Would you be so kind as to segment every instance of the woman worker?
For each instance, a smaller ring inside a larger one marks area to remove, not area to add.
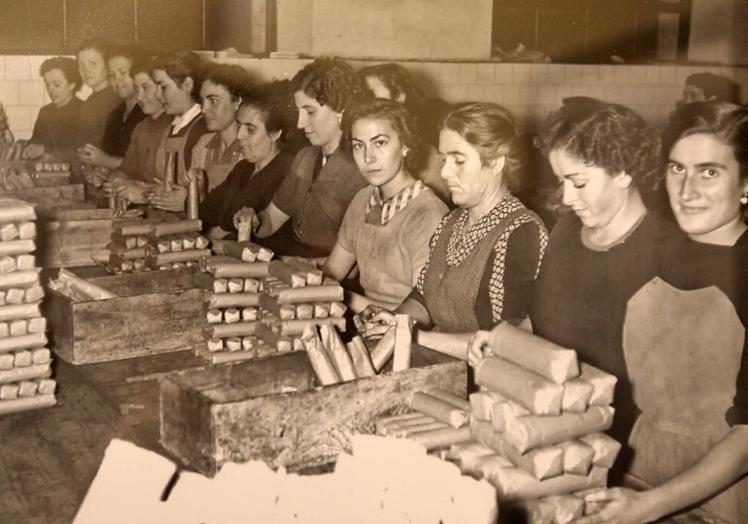
[[[334,246],[344,214],[354,195],[367,184],[350,155],[341,146],[342,131],[341,126],[342,115],[354,93],[355,78],[352,68],[343,61],[319,59],[303,68],[292,80],[295,104],[298,110],[297,128],[304,130],[311,144],[297,153],[290,171],[281,184],[271,203],[257,214],[253,208],[243,208],[235,218],[235,223],[249,220],[256,237],[265,238],[276,232],[288,221],[292,223],[294,242],[284,254],[318,257],[328,255]]]
[[[659,277],[649,282],[630,300],[624,332],[625,356],[640,413],[629,442],[635,453],[629,473],[647,489],[641,491],[619,488],[588,494],[588,499],[605,505],[599,513],[579,521],[587,524],[600,522],[635,523],[650,522],[697,504],[709,517],[732,523],[748,522],[748,355],[746,336],[748,321],[748,229],[742,217],[748,200],[748,109],[728,103],[694,103],[677,108],[662,136],[662,151],[666,169],[666,187],[675,218],[686,236],[665,243]]]
[[[563,204],[574,211],[561,217],[551,233],[541,272],[535,284],[533,303],[530,314],[534,333],[555,343],[576,350],[579,359],[618,377],[614,403],[616,413],[610,435],[625,444],[636,415],[623,355],[622,336],[626,303],[637,290],[655,275],[661,244],[678,232],[675,226],[645,208],[637,188],[658,174],[658,141],[643,119],[629,108],[590,99],[566,99],[563,106],[549,116],[542,133],[543,146],[563,192]],[[469,350],[469,360],[472,364],[479,358],[484,345],[491,346],[491,333],[476,333]],[[617,462],[618,470],[624,468],[627,454],[622,452]]]
[[[45,60],[40,67],[40,75],[44,79],[45,87],[50,98],[51,102],[40,109],[29,144],[24,151],[24,157],[28,159],[36,159],[47,153],[62,160],[71,161],[75,156],[77,129],[82,101],[75,97],[75,93],[80,87],[82,82],[76,61],[72,58],[56,57]]]
[[[273,82],[252,89],[242,96],[242,102],[237,113],[237,141],[241,146],[244,160],[237,163],[225,181],[208,194],[201,204],[199,213],[209,237],[218,239],[236,235],[233,219],[235,213],[245,206],[254,209],[263,209],[269,205],[282,180],[289,173],[294,156],[285,149],[285,142],[295,122],[295,111],[290,101],[291,96],[284,82]],[[273,249],[278,241],[290,241],[290,229],[283,227],[280,231],[261,241]]]
[[[104,41],[95,39],[84,42],[76,52],[79,71],[84,83],[90,88],[92,92],[82,105],[80,116],[80,126],[78,130],[77,141],[78,146],[82,147],[90,144],[98,147],[102,146],[107,119],[112,111],[120,104],[121,100],[114,91],[109,81],[106,60],[110,46]]]
[[[81,161],[88,164],[113,170],[119,167],[130,143],[131,138],[134,128],[146,117],[138,104],[131,70],[133,63],[139,59],[140,52],[135,48],[123,46],[111,49],[107,58],[108,79],[112,87],[122,102],[111,111],[106,120],[103,137],[100,148],[93,144],[87,144],[80,148],[78,155]]]
[[[369,185],[357,193],[347,210],[335,245],[323,268],[324,272],[338,280],[343,280],[357,263],[359,270],[361,284],[367,297],[378,305],[393,308],[405,299],[415,284],[428,256],[430,238],[447,209],[435,194],[411,174],[421,161],[422,151],[413,116],[399,103],[381,99],[373,99],[352,106],[345,118],[355,162]]]
[[[517,324],[527,316],[533,283],[539,271],[547,240],[547,233],[540,219],[521,204],[510,192],[519,183],[520,153],[516,146],[517,130],[510,114],[506,109],[491,103],[466,103],[458,106],[446,115],[439,139],[439,151],[443,160],[442,174],[448,185],[453,201],[458,207],[443,218],[431,239],[429,258],[412,293],[396,310],[405,313],[422,324],[433,325],[434,330],[449,333],[450,337],[439,337],[441,342],[424,345],[464,358],[469,337],[478,329],[489,329],[502,319]],[[391,313],[380,312],[375,319],[392,323]]]

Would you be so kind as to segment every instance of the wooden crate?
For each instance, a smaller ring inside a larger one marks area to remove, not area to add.
[[[374,433],[374,419],[382,415],[403,410],[407,396],[416,391],[431,388],[438,388],[465,397],[467,384],[467,363],[421,348],[413,348],[413,368],[397,373],[387,372],[377,376],[325,387],[315,387],[314,374],[305,352],[285,353],[235,364],[216,366],[167,375],[161,382],[161,444],[187,466],[207,475],[214,475],[223,463],[261,459],[275,467],[282,465],[295,470],[333,462],[341,451],[350,450],[350,436],[354,433]]]
[[[197,343],[204,343],[203,328],[205,324],[204,303],[206,290],[201,282],[202,274],[193,269],[174,270],[90,277],[85,271],[78,271],[79,276],[120,296],[111,299],[81,302],[74,302],[60,293],[50,290],[45,302],[45,315],[49,322],[53,351],[68,362],[79,364],[109,361],[195,348]]]
[[[81,183],[46,187],[39,187],[19,189],[11,191],[0,191],[0,197],[5,198],[12,198],[21,200],[35,204],[37,216],[41,216],[48,212],[52,209],[59,206],[79,203],[83,203],[85,199],[84,185]]]

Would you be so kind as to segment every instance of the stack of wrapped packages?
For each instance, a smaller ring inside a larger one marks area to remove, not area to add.
[[[40,303],[44,295],[34,257],[36,232],[34,206],[18,200],[2,199],[0,203],[0,414],[50,406],[56,403],[55,391],[57,382],[48,377],[52,375],[50,350],[46,348],[46,319],[40,314]]]
[[[2,161],[0,161],[0,190],[10,192],[38,187],[48,187],[69,184],[71,179],[70,164],[62,162],[38,162],[33,167],[24,162],[10,162],[9,165],[2,165]]]
[[[585,501],[573,493],[607,486],[607,475],[621,447],[619,443],[602,432],[610,428],[615,410],[611,406],[616,378],[587,364],[577,362],[576,352],[558,346],[508,324],[501,324],[492,332],[491,347],[494,355],[480,360],[475,367],[475,380],[482,390],[470,395],[471,413],[470,428],[474,441],[453,446],[447,456],[459,464],[463,472],[487,480],[495,486],[500,503],[512,503],[525,509],[528,522],[569,522],[585,513]]]
[[[345,329],[343,290],[339,283],[325,278],[310,260],[295,258],[276,260],[272,251],[252,242],[215,241],[212,248],[217,255],[204,260],[202,269],[212,276],[212,294],[208,297],[207,308],[206,348],[198,350],[199,355],[215,363],[250,359],[271,354],[305,349],[300,338],[308,326],[333,326],[341,330]]]
[[[155,269],[176,269],[197,266],[200,259],[211,254],[208,248],[209,240],[200,234],[201,224],[200,220],[181,220],[174,222],[167,222],[154,224],[149,222],[132,223],[114,226],[109,246],[109,266],[112,272],[137,272]]]

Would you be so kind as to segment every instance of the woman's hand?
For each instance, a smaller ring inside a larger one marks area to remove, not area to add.
[[[647,515],[649,508],[646,497],[646,492],[640,492],[626,488],[615,488],[596,490],[587,493],[584,497],[586,506],[596,506],[600,508],[597,512],[572,521],[576,524],[596,524],[600,523],[621,524],[643,524],[652,520]]]
[[[260,225],[260,221],[258,216],[256,212],[253,208],[243,207],[238,211],[234,214],[233,221],[234,226],[238,230],[241,223],[249,223],[251,231],[255,231]]]
[[[471,366],[475,366],[482,358],[492,355],[492,351],[490,347],[490,343],[491,335],[490,331],[479,330],[472,335],[468,341],[468,345],[467,356],[468,362]]]
[[[29,160],[34,160],[44,155],[45,150],[44,145],[40,144],[32,144],[27,145],[23,152],[23,158]]]
[[[169,184],[167,189],[164,189],[163,186],[155,186],[146,192],[145,199],[148,204],[156,208],[176,213],[185,211],[185,203],[187,195],[187,188],[180,186],[173,186]]]
[[[106,154],[101,149],[89,143],[88,143],[83,146],[78,148],[77,153],[81,162],[97,166],[104,165]]]
[[[118,200],[126,200],[132,203],[142,204],[146,202],[145,195],[148,186],[141,182],[117,177],[110,180],[103,184],[103,188],[106,194],[113,196]]]

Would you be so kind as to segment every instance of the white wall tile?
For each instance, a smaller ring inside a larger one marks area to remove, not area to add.
[[[513,83],[518,84],[530,84],[530,64],[512,64],[512,79]]]
[[[18,82],[19,86],[19,105],[40,106],[45,103],[45,89],[41,80],[25,80]]]
[[[601,84],[611,85],[616,83],[615,74],[615,66],[609,65],[603,65],[599,66],[595,66],[598,68],[599,82]]]
[[[459,63],[459,79],[460,83],[469,84],[477,84],[477,65],[474,63]]]
[[[0,56],[0,79],[4,79],[5,77],[5,56]]]
[[[660,66],[660,83],[665,84],[670,84],[677,83],[675,75],[676,73],[676,68],[673,66]]]
[[[26,106],[12,105],[14,106],[7,106],[5,109],[9,122],[10,126],[14,133],[18,130],[26,130],[33,129],[33,118],[36,114],[32,107]]]
[[[468,84],[466,87],[466,95],[468,100],[473,101],[481,101],[485,100],[486,94],[486,86],[477,84]]]
[[[646,78],[647,66],[634,65],[632,66],[625,66],[629,71],[629,80],[631,84],[641,84],[646,83]]]
[[[464,84],[460,77],[460,64],[447,62],[443,62],[445,63],[441,63],[440,72],[440,80],[443,85]]]
[[[645,71],[646,77],[645,75],[644,83],[653,84],[658,84],[661,80],[661,67],[657,66],[646,66]]]
[[[18,81],[10,80],[0,80],[0,102],[5,107],[17,105],[19,96],[18,91]]]
[[[498,84],[513,84],[512,68],[512,64],[502,63],[493,63],[494,69],[494,81]]]
[[[630,83],[630,66],[622,65],[613,66],[614,80],[617,85],[625,85]]]
[[[31,79],[30,57],[25,56],[6,56],[5,65],[5,78],[9,80],[26,80]]]
[[[493,84],[495,81],[495,68],[493,63],[484,63],[482,64],[476,64],[476,79],[477,83],[484,84]]]

